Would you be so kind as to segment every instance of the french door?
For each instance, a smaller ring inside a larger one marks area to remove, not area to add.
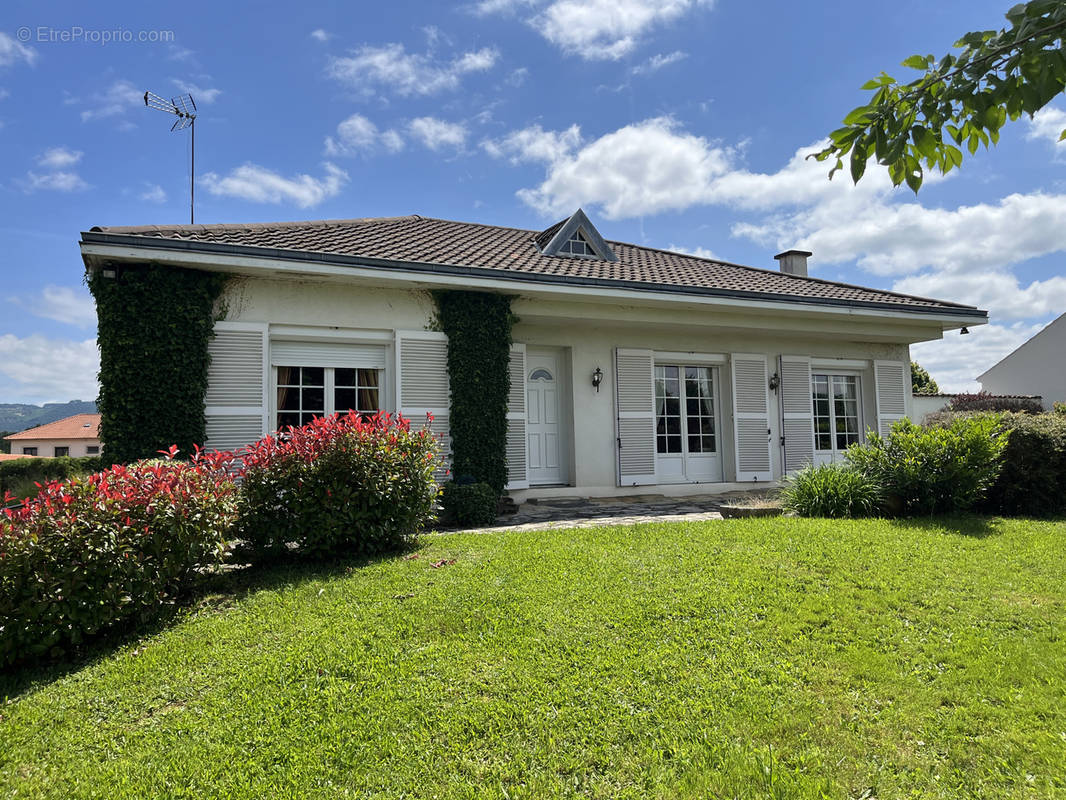
[[[656,449],[656,483],[722,482],[722,467],[718,436],[719,426],[718,393],[718,371],[715,367],[678,364],[655,364]]]

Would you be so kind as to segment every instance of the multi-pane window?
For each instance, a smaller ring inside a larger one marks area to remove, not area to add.
[[[843,451],[851,444],[860,442],[858,380],[857,376],[814,374],[812,378],[815,436],[816,449],[820,451]]]
[[[591,245],[578,230],[560,248],[559,252],[574,255],[594,257],[598,255]]]
[[[353,411],[370,415],[381,408],[380,371],[375,369],[278,366],[277,371],[277,428],[304,425],[313,418],[335,413],[343,414]]]
[[[59,457],[69,457],[70,451],[69,446],[56,446],[54,449],[54,456],[58,458]]]
[[[38,454],[38,447],[22,447],[22,455],[37,456]]]
[[[707,367],[664,365],[655,365],[656,447],[659,454],[712,453],[716,452],[713,387],[711,368]]]

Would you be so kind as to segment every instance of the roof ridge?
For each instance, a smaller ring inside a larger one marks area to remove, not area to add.
[[[403,221],[425,219],[417,215],[403,215],[390,217],[373,217],[338,219],[304,220],[296,220],[273,222],[225,223],[124,226],[93,226],[90,231],[107,233],[141,231],[187,231],[191,232],[229,230],[265,230],[307,227],[340,227],[345,225]]]

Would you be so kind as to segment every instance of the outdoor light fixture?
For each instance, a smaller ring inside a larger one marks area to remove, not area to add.
[[[960,331],[960,335],[967,335],[970,333],[967,327],[963,326]]]
[[[111,268],[105,268],[101,270],[102,277],[106,279],[115,279],[117,274],[115,269]]]
[[[603,372],[598,365],[592,374],[592,385],[598,393],[603,377]]]
[[[770,376],[768,384],[771,391],[775,391],[778,389],[780,382],[779,374],[776,372],[771,376]]]

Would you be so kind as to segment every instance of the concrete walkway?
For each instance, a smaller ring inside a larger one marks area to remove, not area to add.
[[[497,532],[598,527],[606,525],[629,525],[652,522],[687,522],[723,519],[719,509],[721,504],[743,498],[750,499],[750,493],[735,495],[706,495],[677,498],[666,497],[662,495],[638,495],[602,498],[567,498],[531,500],[523,503],[515,514],[499,516],[493,525],[474,529],[478,532]],[[460,532],[453,529],[438,531],[442,533]]]

